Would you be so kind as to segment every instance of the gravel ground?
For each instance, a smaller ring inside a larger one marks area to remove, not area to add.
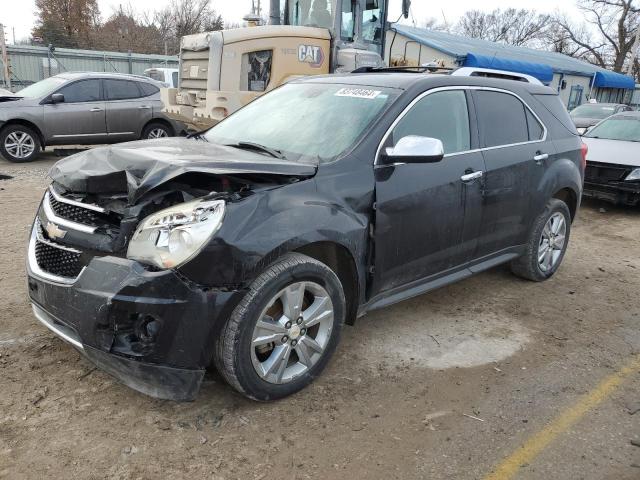
[[[27,300],[24,270],[26,240],[32,218],[47,182],[46,173],[56,158],[48,152],[38,163],[16,166],[0,160],[0,174],[14,177],[0,181],[0,209],[2,221],[0,277],[0,478],[137,479],[167,478],[252,479],[279,478],[480,479],[533,435],[640,352],[640,211],[588,202],[580,212],[563,266],[553,279],[540,285],[516,279],[503,267],[369,315],[347,329],[334,359],[317,383],[293,397],[270,404],[256,404],[237,395],[212,371],[195,403],[176,403],[151,399],[130,390],[92,366],[73,349],[36,323]],[[630,442],[640,440],[640,411],[640,376],[636,372],[626,378],[604,401],[556,438],[536,457],[518,468],[518,479],[640,479],[640,448]]]

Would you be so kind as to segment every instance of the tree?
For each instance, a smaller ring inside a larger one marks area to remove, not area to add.
[[[183,36],[202,32],[220,30],[225,26],[221,15],[217,14],[211,6],[211,0],[172,0],[168,7],[155,13],[153,17],[153,22],[158,28],[165,42],[166,41],[171,52],[176,53],[179,51],[180,40]]]
[[[455,28],[455,32],[468,37],[475,38],[518,46],[538,46],[545,35],[545,29],[549,23],[550,15],[538,14],[532,10],[509,8],[505,10],[497,9],[487,13],[477,10],[467,11],[458,22]]]
[[[97,0],[36,0],[37,18],[36,25],[32,33],[32,37],[41,37],[44,43],[50,43],[62,47],[76,47],[89,48],[93,45],[92,37],[99,22],[100,14]]]
[[[557,41],[564,42],[576,51],[574,55],[585,59],[599,66],[612,69],[617,72],[623,71],[624,66],[634,47],[636,29],[640,27],[640,8],[636,7],[634,0],[580,0],[578,6],[583,13],[587,23],[574,24],[566,16],[558,15],[553,19],[558,31]]]
[[[130,50],[137,53],[148,53],[159,54],[164,53],[164,43],[160,31],[156,25],[146,22],[135,13],[131,7],[123,8],[121,4],[118,9],[109,18],[96,32],[96,47],[103,50],[124,51]]]

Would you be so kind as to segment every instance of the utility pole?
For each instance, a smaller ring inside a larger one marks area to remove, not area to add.
[[[632,57],[628,67],[627,74],[632,76],[634,64],[638,54],[638,50],[640,46],[640,26],[638,26],[636,30],[635,40],[634,45],[632,49]]]
[[[9,89],[11,89],[11,72],[8,53],[7,50],[4,26],[3,24],[0,24],[0,50],[3,66],[3,77],[4,85]]]

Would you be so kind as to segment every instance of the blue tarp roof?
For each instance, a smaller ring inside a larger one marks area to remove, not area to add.
[[[543,83],[548,84],[552,82],[554,74],[553,69],[548,65],[498,57],[490,57],[482,55],[478,55],[471,53],[466,54],[463,66],[486,68],[510,71],[526,74],[534,77],[538,79]]]
[[[626,89],[635,89],[635,82],[633,78],[629,76],[618,73],[604,70],[606,71],[598,71],[595,76],[594,87],[602,87]]]
[[[574,75],[580,75],[595,78],[594,86],[600,87],[634,89],[634,82],[631,77],[610,71],[560,53],[514,46],[450,34],[445,32],[428,30],[395,23],[391,29],[421,44],[456,58],[464,64],[466,57],[470,54],[476,57],[481,56],[491,58],[496,57],[502,60],[514,60],[520,62],[548,66],[553,72]],[[527,71],[515,70],[517,71],[539,77]],[[497,66],[487,67],[499,69]]]

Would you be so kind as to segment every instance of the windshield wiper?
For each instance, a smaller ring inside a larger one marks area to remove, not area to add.
[[[227,146],[237,148],[239,149],[254,150],[260,151],[266,153],[275,158],[282,159],[286,159],[286,158],[281,151],[257,143],[249,142],[237,142],[239,143],[224,145]]]

